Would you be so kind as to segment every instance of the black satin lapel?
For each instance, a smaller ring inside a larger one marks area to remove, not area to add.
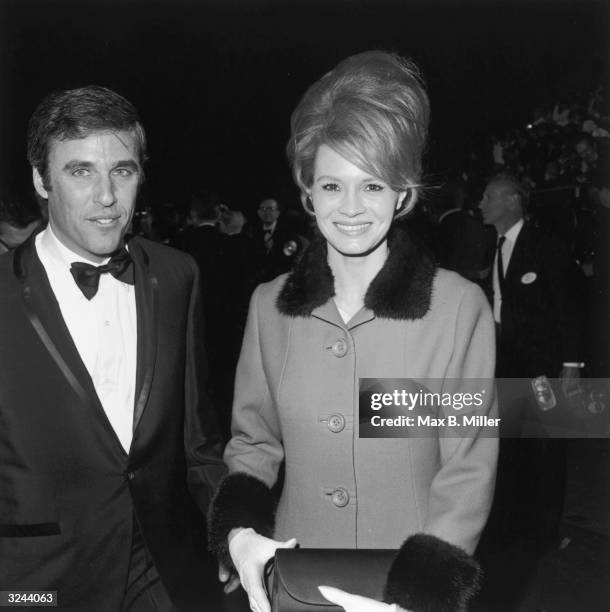
[[[46,272],[35,251],[35,244],[33,237],[15,252],[15,273],[22,283],[24,308],[30,323],[53,360],[76,394],[83,403],[92,407],[113,437],[116,447],[124,454],[126,454],[112,426],[109,421],[95,389],[93,382],[82,360],[61,313],[59,305],[50,285]]]
[[[521,230],[517,238],[509,263],[506,273],[506,282],[510,282],[515,275],[520,276],[527,266],[528,250],[530,243],[530,234],[528,226],[524,226]]]
[[[144,412],[150,391],[155,367],[158,335],[158,280],[148,268],[146,254],[136,245],[130,243],[130,252],[133,256],[135,268],[135,285],[137,320],[137,357],[136,386],[134,412],[134,433]]]
[[[62,355],[60,351],[47,332],[46,327],[35,311],[39,309],[33,304],[31,286],[24,286],[23,294],[26,313],[31,324],[38,335],[41,341],[72,388],[82,402],[87,403],[90,399],[85,390],[72,370]]]
[[[98,400],[90,377],[68,330],[44,269],[35,252],[35,244],[32,239],[15,254],[15,270],[23,284],[23,298],[25,311],[31,324],[41,341],[72,388],[82,401],[89,403],[93,397]]]

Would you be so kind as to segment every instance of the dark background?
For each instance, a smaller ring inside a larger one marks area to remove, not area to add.
[[[0,0],[0,135],[0,186],[18,190],[29,189],[30,173],[25,156],[25,134],[28,117],[43,96],[52,90],[91,84],[103,84],[127,96],[139,110],[148,133],[150,161],[143,197],[148,202],[170,201],[182,206],[190,193],[201,188],[219,191],[233,207],[251,211],[261,197],[274,193],[289,201],[297,201],[284,153],[291,112],[305,88],[345,56],[371,48],[389,49],[414,58],[423,70],[432,102],[431,138],[427,163],[429,178],[460,168],[470,147],[483,144],[502,126],[524,124],[536,106],[551,106],[557,102],[585,102],[591,91],[608,76],[608,2],[599,1],[553,1],[361,0],[207,0]]]

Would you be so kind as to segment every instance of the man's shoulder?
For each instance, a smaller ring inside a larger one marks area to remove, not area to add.
[[[550,230],[536,225],[530,221],[525,221],[518,235],[518,240],[521,239],[536,243],[544,242],[547,243],[559,243],[561,242],[558,236]]]
[[[198,274],[198,267],[192,256],[175,248],[140,237],[133,237],[129,242],[129,248],[137,267],[141,266],[152,274],[166,286],[175,286],[182,285],[191,286]]]
[[[0,254],[0,286],[4,287],[12,283],[16,280],[14,269],[14,251],[8,251]]]
[[[192,257],[186,253],[173,247],[166,245],[138,236],[134,236],[128,241],[129,248],[134,247],[144,253],[152,267],[158,264],[171,264],[172,266],[181,265],[191,269],[195,265]]]
[[[14,255],[14,251],[0,254],[0,325],[4,323],[3,319],[6,315],[6,313],[10,313],[15,309],[16,305],[21,303],[21,296],[23,288],[23,284],[15,272]]]
[[[536,257],[540,259],[555,259],[559,256],[565,258],[566,254],[569,250],[569,245],[565,244],[558,235],[547,229],[538,227],[530,222],[526,222],[523,226],[517,238],[517,243],[519,243],[529,251],[531,257]]]

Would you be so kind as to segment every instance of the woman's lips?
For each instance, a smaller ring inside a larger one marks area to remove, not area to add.
[[[372,224],[369,222],[354,224],[348,224],[336,222],[334,224],[338,231],[346,235],[351,236],[357,236],[362,234],[366,232]]]

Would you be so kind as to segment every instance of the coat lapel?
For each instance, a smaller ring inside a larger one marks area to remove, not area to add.
[[[32,237],[17,249],[14,256],[14,270],[16,277],[22,282],[22,294],[24,309],[29,321],[41,342],[74,392],[84,404],[92,406],[95,415],[111,434],[117,447],[122,454],[126,454],[108,419],[97,394],[91,378],[82,360],[61,313],[59,305],[51,287],[45,270],[37,255],[35,247],[35,236]]]
[[[134,262],[135,274],[135,286],[137,321],[137,359],[136,382],[134,412],[134,434],[142,417],[147,403],[151,388],[156,360],[158,335],[158,280],[149,268],[149,260],[147,254],[136,240],[131,240],[129,244],[129,251]]]
[[[423,248],[412,239],[405,227],[394,227],[388,237],[389,255],[382,268],[369,286],[364,298],[363,320],[372,316],[383,318],[401,320],[415,320],[423,318],[430,308],[433,281],[436,271],[431,259]],[[305,251],[303,256],[287,279],[277,299],[277,306],[280,312],[286,315],[295,317],[318,316],[325,312],[319,308],[326,304],[334,295],[334,278],[327,261],[327,249],[325,240],[319,235]],[[327,313],[323,316],[329,317],[331,313]]]

